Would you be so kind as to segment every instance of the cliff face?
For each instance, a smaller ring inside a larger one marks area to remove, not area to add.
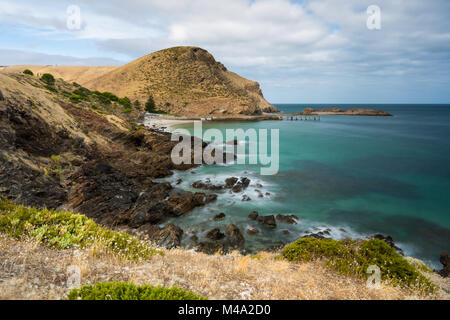
[[[244,78],[227,70],[223,64],[216,61],[212,55],[203,49],[195,47],[174,47],[150,54],[85,83],[88,89],[112,92],[119,96],[128,96],[132,101],[138,100],[143,104],[151,94],[155,100],[158,109],[174,114],[187,115],[227,115],[240,114],[251,115],[277,111],[275,107],[269,104],[264,98],[258,83]]]
[[[192,167],[188,165],[175,166],[170,157],[171,150],[175,143],[170,141],[170,135],[138,128],[128,122],[126,118],[109,113],[92,97],[85,101],[73,103],[69,97],[80,88],[58,79],[54,85],[47,85],[36,77],[20,74],[0,74],[0,195],[17,203],[32,206],[52,208],[62,208],[85,214],[100,223],[108,225],[138,228],[160,223],[169,217],[179,216],[198,206],[214,200],[214,195],[184,193],[180,194],[167,183],[155,183],[152,179],[170,175],[173,169],[186,169]],[[119,105],[112,105],[110,109],[118,109]]]

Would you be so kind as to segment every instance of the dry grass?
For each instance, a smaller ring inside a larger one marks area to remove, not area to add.
[[[121,281],[131,281],[137,284],[176,286],[213,299],[417,299],[425,297],[411,296],[409,292],[386,285],[377,290],[367,289],[364,282],[358,279],[337,274],[318,262],[294,264],[276,259],[276,254],[262,253],[257,256],[243,256],[237,253],[224,256],[217,255],[212,256],[179,249],[165,251],[165,256],[155,256],[142,263],[137,263],[121,260],[112,255],[100,254],[91,250],[54,250],[31,242],[11,240],[6,235],[0,235],[0,299],[63,299],[70,290],[68,283],[74,266],[80,270],[81,278],[81,285],[114,280]],[[442,288],[450,288],[450,280],[445,280],[436,275],[431,277],[441,288],[439,295],[426,298],[449,298],[449,291],[445,292]]]

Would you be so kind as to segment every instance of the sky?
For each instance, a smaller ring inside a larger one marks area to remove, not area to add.
[[[151,52],[174,46],[189,45],[202,47],[211,53],[230,70],[260,83],[266,99],[273,103],[450,103],[450,1],[446,0],[269,0],[80,0],[15,0],[0,0],[0,65],[30,64],[49,65],[122,65]],[[378,16],[368,9],[372,4],[380,9]]]

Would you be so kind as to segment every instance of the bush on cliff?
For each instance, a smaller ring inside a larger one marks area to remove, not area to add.
[[[154,100],[152,96],[149,96],[149,97],[145,105],[145,111],[151,113],[155,112],[156,108],[156,105]]]
[[[128,99],[130,98],[125,97],[123,98],[119,98],[118,103],[125,107],[125,108],[130,109],[131,109],[132,105],[130,100]]]
[[[136,286],[132,283],[118,282],[107,282],[105,283],[98,283],[91,285],[84,286],[79,289],[73,289],[68,295],[68,300],[206,300],[206,299],[191,292],[176,287],[170,288],[147,286],[149,285],[140,286]]]
[[[71,102],[75,103],[79,103],[82,99],[82,97],[81,96],[76,94],[72,94],[69,98],[71,101]]]
[[[119,98],[117,96],[110,92],[104,92],[102,93],[101,94],[101,95],[111,101],[118,102],[119,100]]]
[[[398,285],[404,287],[411,287],[420,288],[429,293],[435,290],[433,284],[425,277],[412,265],[384,241],[376,239],[358,242],[353,240],[341,240],[306,238],[302,238],[284,247],[282,253],[287,260],[295,262],[306,261],[311,261],[317,259],[324,259],[327,265],[332,268],[343,274],[352,274],[362,278],[366,278],[370,275],[367,272],[368,266],[375,265],[380,268],[382,280],[388,280],[394,285]]]
[[[113,231],[99,226],[92,220],[83,215],[75,214],[68,212],[44,209],[40,210],[23,206],[15,205],[0,196],[0,232],[4,232],[17,239],[33,238],[39,242],[52,247],[63,249],[74,247],[86,248],[94,246],[100,250],[112,253],[124,259],[136,260],[145,259],[153,255],[162,254],[162,252],[151,248],[141,241],[126,233]]]
[[[76,95],[80,96],[83,100],[87,100],[91,94],[91,91],[88,89],[80,86],[81,87],[77,87],[79,88],[75,90],[74,89],[73,94]]]
[[[42,75],[40,79],[42,81],[48,85],[53,86],[55,83],[55,79],[52,74],[46,73]]]
[[[22,72],[25,74],[34,76],[33,75],[35,74],[29,69],[26,69]]]

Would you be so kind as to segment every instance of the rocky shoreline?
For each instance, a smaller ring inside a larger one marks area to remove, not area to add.
[[[84,214],[104,226],[122,230],[151,240],[160,247],[173,248],[180,246],[185,231],[171,222],[163,226],[168,220],[186,215],[194,209],[216,201],[219,192],[240,192],[246,189],[252,181],[246,177],[228,177],[221,185],[215,185],[208,181],[196,181],[193,186],[199,192],[186,192],[166,182],[155,182],[156,179],[172,175],[174,170],[191,170],[195,165],[174,165],[169,156],[175,143],[171,141],[169,133],[138,127],[124,115],[120,117],[101,110],[102,105],[74,104],[60,91],[75,90],[75,86],[59,81],[52,90],[43,90],[44,84],[37,79],[21,76],[10,76],[0,75],[1,90],[0,95],[0,195],[18,204],[37,207],[71,211]],[[204,239],[192,234],[191,239],[198,251],[211,253],[245,249],[245,233],[255,237],[263,228],[274,229],[280,224],[294,224],[300,222],[296,216],[282,214],[262,216],[252,211],[247,219],[254,225],[245,231],[232,223],[223,230],[215,228],[207,231]],[[441,260],[445,262],[442,274],[448,276],[448,253]],[[328,237],[326,230],[319,234],[311,233],[308,237]],[[377,236],[391,245],[396,248],[391,237]],[[226,216],[225,211],[213,216],[219,221]],[[243,197],[241,201],[250,201],[250,197]],[[259,187],[261,197],[265,196]]]
[[[315,115],[323,116],[330,115],[335,115],[358,116],[392,116],[392,114],[382,110],[375,110],[358,108],[349,110],[338,108],[328,108],[318,109],[306,108],[299,114],[304,116]]]

